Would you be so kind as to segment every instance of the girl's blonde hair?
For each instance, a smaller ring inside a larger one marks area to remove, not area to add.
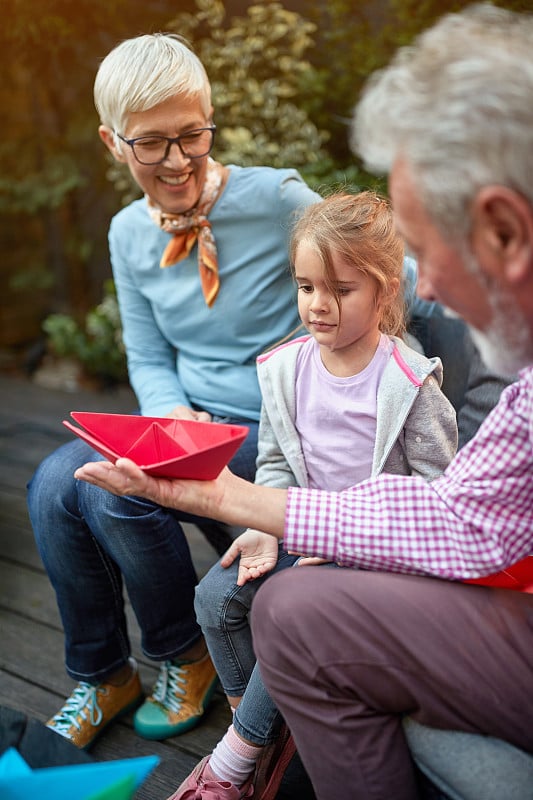
[[[373,278],[376,284],[376,303],[381,303],[382,313],[379,327],[385,334],[401,336],[405,330],[405,308],[403,288],[403,273],[404,243],[395,228],[391,206],[387,199],[371,191],[365,191],[358,194],[336,193],[306,208],[296,222],[291,237],[290,256],[293,273],[296,251],[303,241],[315,250],[322,262],[327,284],[334,295],[340,311],[340,296],[335,288],[336,278],[333,263],[333,255],[339,256],[357,270]],[[399,287],[397,292],[390,290],[397,283]]]

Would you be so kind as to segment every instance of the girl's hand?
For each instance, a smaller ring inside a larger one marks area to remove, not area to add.
[[[221,566],[225,568],[229,567],[239,555],[240,557],[237,585],[242,586],[247,582],[260,577],[274,568],[278,559],[278,541],[274,536],[257,530],[249,529],[237,537],[220,561]]]

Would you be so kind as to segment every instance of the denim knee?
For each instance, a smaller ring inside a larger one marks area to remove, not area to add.
[[[240,587],[236,586],[237,565],[233,564],[226,571],[217,562],[195,588],[195,607],[196,617],[204,635],[211,656],[225,693],[232,696],[241,696],[244,692],[255,663],[250,631],[248,622],[249,598],[256,588],[251,586]]]
[[[100,457],[80,440],[67,443],[51,453],[39,465],[27,486],[27,503],[29,515],[37,542],[50,538],[56,542],[69,532],[71,520],[80,520],[77,487],[77,482],[74,476],[74,471],[85,462]]]
[[[218,627],[226,604],[225,600],[235,589],[237,575],[233,565],[227,569],[222,568],[218,561],[200,581],[196,587],[194,605],[198,622],[201,628]]]

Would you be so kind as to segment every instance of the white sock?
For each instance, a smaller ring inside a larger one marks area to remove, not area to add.
[[[262,751],[262,747],[248,744],[239,737],[231,724],[225,735],[216,746],[210,758],[209,765],[211,771],[218,780],[229,782],[237,787],[242,786],[254,770],[257,761]]]

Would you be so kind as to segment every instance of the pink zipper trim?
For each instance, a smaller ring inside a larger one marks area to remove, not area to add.
[[[271,356],[276,353],[296,343],[304,342],[310,338],[310,335],[306,335],[291,340],[285,343],[280,345],[274,349],[263,354],[261,354],[256,358],[257,363],[262,363],[267,360]]]
[[[405,373],[408,378],[414,385],[419,387],[423,385],[423,381],[418,378],[407,364],[401,355],[397,346],[395,344],[392,354],[401,370]]]

